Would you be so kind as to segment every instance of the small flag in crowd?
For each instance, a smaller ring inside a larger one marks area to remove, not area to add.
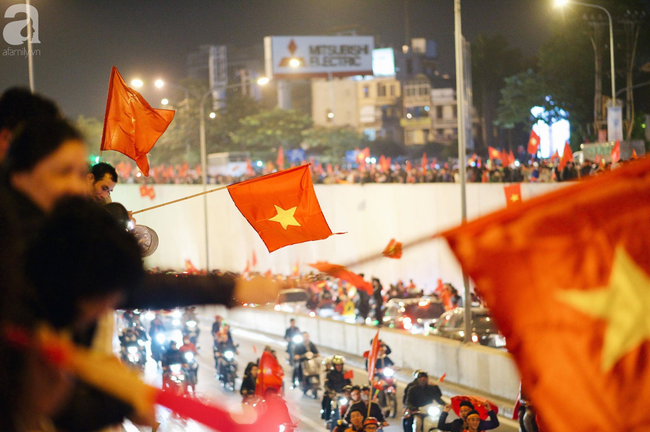
[[[562,171],[567,164],[569,162],[573,162],[573,153],[568,143],[568,141],[565,145],[562,156],[559,163],[558,168],[559,171]]]
[[[270,253],[288,245],[327,238],[332,234],[319,205],[313,186],[308,165],[298,167],[256,178],[229,186],[228,191],[238,209],[260,236]]]
[[[442,234],[465,270],[480,288],[519,368],[523,388],[549,431],[584,430],[641,430],[650,420],[647,401],[650,397],[650,327],[647,322],[650,303],[650,166],[650,160],[641,159],[620,168],[524,202],[519,206],[488,215]]]
[[[144,184],[140,186],[140,193],[141,197],[149,197],[152,201],[155,197],[155,193],[154,188],[153,186],[145,185]]]
[[[346,281],[350,283],[358,289],[362,289],[372,296],[373,290],[372,284],[364,280],[362,276],[352,272],[343,266],[335,264],[331,264],[327,262],[320,261],[314,264],[307,264],[311,267],[315,268],[321,272]]]
[[[504,187],[504,191],[506,199],[506,206],[509,207],[515,205],[521,204],[522,200],[521,195],[521,190],[520,183],[517,183],[505,186]]]
[[[498,150],[490,146],[488,148],[488,155],[489,159],[500,159],[501,157],[501,152]]]
[[[398,242],[394,239],[391,239],[389,243],[383,251],[382,254],[385,257],[396,259],[400,259],[402,255],[402,243]]]
[[[104,151],[112,150],[120,152],[135,161],[137,165],[145,176],[149,176],[150,169],[147,155],[174,118],[174,110],[153,109],[148,103],[138,92],[128,87],[117,69],[113,67],[111,73],[105,114],[104,125],[100,149]]]
[[[529,154],[533,155],[537,154],[540,143],[540,138],[538,134],[533,130],[531,130],[531,133],[529,139],[528,146],[527,150]]]
[[[278,167],[278,170],[282,170],[284,167],[284,161],[283,148],[280,146],[278,149],[277,154],[277,158],[276,163]]]
[[[373,339],[371,349],[368,358],[368,376],[369,382],[372,382],[374,378],[376,362],[378,355],[380,346],[379,337],[378,339],[379,333],[379,329]]]
[[[620,141],[616,140],[611,152],[611,157],[612,163],[616,163],[620,160],[621,154],[620,145]]]

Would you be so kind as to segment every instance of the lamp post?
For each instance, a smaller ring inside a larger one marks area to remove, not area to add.
[[[556,5],[561,7],[568,4],[571,4],[588,7],[599,9],[605,12],[609,20],[610,50],[611,76],[611,89],[612,99],[610,103],[611,107],[616,106],[615,74],[614,42],[613,35],[613,23],[611,15],[607,9],[601,6],[592,4],[584,3],[572,0],[556,0]]]

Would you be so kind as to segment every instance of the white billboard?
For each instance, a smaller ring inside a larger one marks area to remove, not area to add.
[[[373,75],[372,54],[374,47],[374,38],[370,36],[270,36],[264,38],[265,46],[265,59],[266,73],[269,78],[280,79],[326,77],[341,77],[359,75]]]

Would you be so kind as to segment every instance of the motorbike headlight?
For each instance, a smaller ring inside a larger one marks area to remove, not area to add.
[[[383,371],[383,375],[386,377],[391,377],[395,374],[394,373],[393,369],[389,368],[385,368]]]
[[[166,338],[165,334],[163,333],[158,333],[156,336],[156,340],[159,344],[163,344],[165,342]]]
[[[145,318],[149,320],[153,320],[155,317],[155,313],[150,311],[145,313]]]
[[[145,345],[145,342],[143,340],[139,339],[138,341],[138,345],[143,346]]]
[[[129,346],[127,349],[128,353],[133,354],[131,355],[138,353],[139,350],[138,347],[133,346]]]
[[[189,361],[193,361],[194,357],[194,353],[190,352],[186,352],[185,355],[186,360]]]
[[[188,321],[187,321],[186,325],[191,328],[196,327],[197,323],[196,321],[192,320]]]
[[[180,319],[173,319],[172,321],[172,325],[175,326],[180,326]]]
[[[428,408],[427,413],[429,416],[434,417],[438,417],[441,413],[441,412],[440,408],[436,406],[431,406],[433,407]]]
[[[294,344],[299,344],[303,342],[303,340],[302,336],[298,335],[297,335],[293,337],[292,340]]]
[[[174,310],[171,315],[173,316],[171,317],[178,319],[182,317],[182,312],[179,310]]]
[[[174,373],[179,373],[181,370],[181,365],[179,364],[172,364],[170,367],[171,372]]]
[[[234,359],[234,353],[231,351],[227,351],[224,353],[224,357],[228,360],[230,360]]]
[[[342,405],[347,405],[348,401],[348,399],[344,397],[343,397],[339,399],[339,404]]]

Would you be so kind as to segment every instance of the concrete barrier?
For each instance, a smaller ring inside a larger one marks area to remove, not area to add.
[[[445,338],[410,334],[400,330],[381,328],[380,338],[392,348],[391,359],[403,368],[416,369],[424,369],[434,376],[446,375],[446,381],[474,389],[478,392],[514,401],[517,397],[520,379],[515,364],[509,354],[495,349],[473,344],[466,344]],[[283,336],[291,318],[295,318],[296,324],[301,330],[309,333],[312,341],[318,345],[338,351],[342,354],[360,355],[370,349],[370,343],[377,330],[373,327],[347,323],[326,318],[311,317],[280,312],[265,308],[237,308],[221,313],[235,326],[279,336]]]

